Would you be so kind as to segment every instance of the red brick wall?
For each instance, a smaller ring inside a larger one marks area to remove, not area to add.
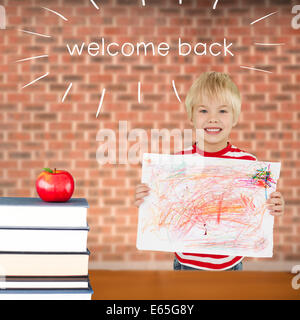
[[[273,262],[300,260],[300,220],[299,216],[300,178],[300,125],[300,31],[291,28],[292,8],[296,1],[276,0],[247,1],[243,0],[219,0],[216,10],[212,10],[213,0],[183,0],[180,6],[177,0],[147,0],[144,8],[139,0],[95,0],[101,10],[96,9],[90,1],[62,0],[1,0],[0,4],[6,8],[7,30],[0,30],[0,140],[0,196],[37,196],[34,185],[37,176],[43,167],[66,169],[72,173],[76,181],[75,197],[86,197],[89,203],[88,220],[91,228],[88,246],[91,252],[91,262],[97,265],[117,265],[121,268],[139,262],[144,266],[170,260],[171,267],[172,254],[155,252],[138,252],[135,246],[137,223],[137,209],[132,205],[135,185],[140,181],[141,169],[139,165],[100,165],[96,160],[96,151],[100,144],[95,138],[99,129],[110,128],[118,130],[119,121],[128,120],[128,130],[135,128],[181,128],[191,128],[187,120],[184,105],[178,101],[172,88],[173,79],[182,102],[190,85],[201,72],[211,70],[229,72],[239,86],[243,100],[242,113],[239,124],[232,132],[231,143],[256,155],[261,160],[282,161],[282,169],[279,190],[283,193],[286,203],[285,217],[275,218],[274,253]],[[107,56],[89,57],[86,51],[81,57],[70,57],[65,44],[100,41],[101,37],[118,43],[144,41],[165,42],[175,47],[179,37],[191,43],[219,41],[225,38],[233,43],[234,57],[195,56],[179,57],[174,49],[166,57],[150,56],[113,57]],[[47,54],[48,58],[15,63],[16,60]],[[106,92],[100,114],[95,118],[103,88]],[[48,76],[23,90],[22,87],[47,72]],[[20,29],[53,36],[48,38],[23,33]],[[257,46],[255,42],[285,43],[279,46]],[[141,82],[142,102],[137,102],[137,81]],[[41,7],[53,9],[67,17],[66,21]],[[250,66],[273,72],[269,73],[244,69],[239,66]],[[250,26],[254,20],[273,12],[278,13]],[[63,104],[62,98],[70,82],[74,84]]]

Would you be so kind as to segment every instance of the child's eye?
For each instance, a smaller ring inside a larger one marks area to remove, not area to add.
[[[227,113],[227,110],[220,110],[221,113]]]
[[[206,113],[208,111],[204,109],[202,109],[198,111],[201,113]]]

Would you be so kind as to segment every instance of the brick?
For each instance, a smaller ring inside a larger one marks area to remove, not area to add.
[[[240,121],[231,134],[230,139],[232,143],[266,161],[282,161],[281,177],[278,187],[284,195],[286,202],[286,212],[283,218],[275,219],[274,254],[272,261],[298,260],[300,223],[298,218],[300,165],[299,95],[299,31],[290,27],[291,14],[288,2],[283,0],[274,0],[273,4],[280,13],[250,26],[250,22],[271,12],[266,6],[266,1],[253,1],[239,0],[219,2],[216,10],[212,10],[212,0],[184,0],[180,7],[177,1],[146,0],[146,7],[132,0],[118,1],[103,0],[99,4],[102,15],[90,2],[71,0],[51,0],[51,8],[67,16],[69,23],[36,5],[34,0],[15,1],[2,1],[7,8],[8,26],[0,40],[0,110],[0,169],[0,196],[36,196],[34,188],[29,187],[44,166],[61,167],[70,170],[78,182],[74,196],[87,198],[90,204],[88,219],[91,229],[88,240],[92,262],[98,263],[102,261],[118,263],[121,268],[124,262],[172,261],[173,253],[140,252],[135,249],[138,209],[133,204],[136,183],[140,183],[142,165],[100,165],[96,160],[96,151],[100,144],[96,137],[99,129],[112,129],[118,134],[118,120],[128,120],[128,129],[144,128],[149,138],[151,129],[171,128],[190,128],[186,115],[184,101],[189,87],[201,72],[212,70],[229,72],[240,88],[242,99],[242,112]],[[171,46],[168,56],[113,57],[105,56],[90,57],[85,51],[81,57],[70,57],[65,44],[99,42],[100,34],[107,42],[166,42]],[[235,57],[188,56],[179,58],[177,51],[178,36],[190,43],[219,41],[226,36],[234,45]],[[45,38],[14,31],[20,27],[53,36]],[[49,77],[22,90],[21,87],[49,70]],[[19,63],[15,60],[47,53],[49,58]],[[106,92],[100,116],[95,118],[103,87]],[[239,65],[251,66],[271,71],[271,74],[243,69]],[[286,43],[279,47],[256,46],[254,42]],[[63,104],[62,97],[70,81],[74,85]],[[137,88],[139,80],[141,84],[142,102],[137,101]],[[182,104],[177,100],[172,87],[174,79]],[[40,0],[39,6],[47,6],[50,1]]]
[[[24,123],[23,125],[22,123],[22,127],[21,125],[22,130],[30,131],[39,130],[44,130],[45,126],[45,124],[43,123]]]
[[[139,253],[130,254],[129,256],[130,260],[135,261],[149,261],[151,260],[151,256],[150,253],[143,253],[137,252]]]
[[[293,113],[291,112],[270,112],[270,119],[275,119],[273,120],[277,119],[286,120],[288,121],[289,120],[293,120]]]
[[[277,128],[277,124],[272,122],[266,123],[268,122],[260,123],[261,122],[256,122],[255,125],[255,129],[260,130],[276,130]]]
[[[116,254],[110,253],[112,254],[103,254],[102,259],[104,261],[123,261],[124,259],[123,255],[121,253],[117,254]]]
[[[53,122],[55,123],[50,123],[49,125],[49,129],[52,130],[56,130],[65,131],[63,130],[70,131],[72,128],[72,123],[68,122]]]

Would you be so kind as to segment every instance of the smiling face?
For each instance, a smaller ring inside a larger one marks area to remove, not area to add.
[[[215,152],[219,151],[223,149],[227,146],[227,142],[232,128],[237,124],[237,120],[234,121],[234,115],[232,106],[227,103],[217,99],[210,99],[204,95],[200,103],[194,106],[192,112],[192,116],[191,123],[195,129],[200,129],[204,130],[204,151],[209,152]],[[197,145],[202,145],[200,140]]]

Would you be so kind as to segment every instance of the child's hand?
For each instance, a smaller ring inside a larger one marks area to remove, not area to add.
[[[283,197],[281,193],[279,192],[273,192],[272,194],[271,192],[269,199],[266,201],[268,209],[270,210],[270,214],[274,216],[282,216],[284,213],[284,207],[285,205]]]
[[[146,185],[148,184],[140,184],[136,186],[135,200],[134,205],[138,207],[140,206],[140,205],[144,200],[143,198],[149,194],[150,188]]]

